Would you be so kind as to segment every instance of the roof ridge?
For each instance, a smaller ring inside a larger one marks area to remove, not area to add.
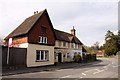
[[[43,10],[37,13],[30,16],[25,19],[25,20],[34,16],[40,14],[41,14],[47,9]]]
[[[16,36],[24,34],[26,34],[33,26],[40,17],[46,10],[46,9],[42,11],[41,11],[38,13],[28,17],[24,19],[24,21],[17,27],[6,37],[4,38],[7,39],[10,37]],[[19,32],[22,30],[19,28],[22,28],[23,29],[23,24],[25,26],[23,31],[21,32],[23,33]],[[28,24],[29,23],[29,25],[27,25],[27,28],[26,28],[26,24]],[[37,19],[34,19],[35,18]],[[32,20],[33,19],[35,20]],[[30,24],[30,23],[31,23],[32,24]],[[19,30],[19,29],[20,29],[21,30]],[[21,26],[22,26],[22,27],[21,27]]]
[[[67,32],[56,29],[53,29],[59,31],[60,32],[68,34],[72,36],[73,36],[73,35]]]

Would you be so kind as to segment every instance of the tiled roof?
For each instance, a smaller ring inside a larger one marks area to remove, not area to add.
[[[79,44],[83,44],[82,43],[76,36],[74,36],[71,34],[61,31],[54,29],[55,34],[56,38],[56,40],[64,41],[69,42],[74,42]]]
[[[43,13],[44,12],[46,11],[46,9],[42,11],[33,15],[34,16],[29,17],[20,25],[12,32],[4,39],[7,39],[11,37],[14,37],[22,35],[27,34],[37,21],[41,16]],[[70,42],[74,42],[80,44],[82,44],[82,42],[80,42],[80,40],[75,36],[74,36],[71,34],[61,31],[54,29],[54,32],[57,40],[65,41]]]
[[[29,17],[21,24],[12,32],[4,39],[7,39],[11,37],[14,37],[19,36],[25,34],[29,33],[28,32],[33,26],[40,17],[45,10],[43,11],[42,11],[38,13],[34,14],[34,15]]]

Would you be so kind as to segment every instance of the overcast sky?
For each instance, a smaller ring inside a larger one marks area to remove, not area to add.
[[[114,32],[117,32],[118,28],[118,0],[73,0],[59,1],[57,0],[57,2],[53,1],[51,2],[48,0],[46,0],[46,2],[43,0],[8,0],[10,1],[2,0],[0,2],[0,22],[3,24],[0,24],[0,36],[4,37],[6,36],[17,27],[28,17],[32,15],[33,15],[34,11],[38,11],[40,12],[42,10],[47,9],[49,15],[52,22],[54,28],[57,29],[70,33],[70,29],[74,26],[76,30],[76,35],[83,43],[84,44],[88,46],[92,45],[97,41],[101,44],[105,43],[104,42],[104,38],[107,31],[108,30],[110,30]]]

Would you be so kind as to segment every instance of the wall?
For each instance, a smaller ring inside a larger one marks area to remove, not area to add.
[[[26,66],[26,61],[27,49],[25,48],[15,48],[11,47],[13,48],[9,48],[9,65],[12,66]],[[2,63],[3,67],[6,66],[7,66],[7,57],[8,51],[8,47],[6,47],[2,46]]]
[[[56,57],[55,62],[58,62],[58,55],[57,57],[58,53],[62,53],[62,62],[68,62],[73,61],[74,52],[75,53],[81,53],[80,55],[82,55],[82,50],[82,45],[78,44],[75,44],[74,48],[71,48],[71,44],[73,43],[70,43],[66,42],[66,47],[63,46],[63,41],[56,40],[55,43],[55,49]],[[67,59],[67,55],[69,52],[69,56]]]
[[[48,38],[48,40],[46,41],[48,41],[47,45],[54,46],[55,45],[55,41],[54,32],[52,31],[54,31],[51,24],[50,23],[49,19],[47,15],[47,13],[45,13],[41,16],[40,20],[39,18],[38,20],[31,30],[30,31],[28,37],[28,42],[31,43],[37,43],[38,45],[39,41],[39,36],[43,36]],[[46,26],[46,33],[42,33],[42,27],[41,29],[42,24],[45,28]]]
[[[25,43],[29,40],[26,40],[29,38],[25,37],[17,37],[12,40],[12,45],[18,45],[24,43]]]
[[[41,66],[54,64],[54,46],[50,46],[40,45],[32,44],[28,44],[27,53],[27,67]],[[36,62],[36,50],[48,50],[49,52],[49,61],[40,62]]]

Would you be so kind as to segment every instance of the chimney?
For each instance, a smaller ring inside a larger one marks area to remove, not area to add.
[[[38,11],[35,12],[38,13]]]
[[[39,11],[35,11],[34,14],[37,14],[38,12]]]
[[[36,12],[33,13],[36,14]]]
[[[77,30],[74,29],[74,25],[72,30],[71,28],[71,34],[75,36],[76,35],[75,32]]]

